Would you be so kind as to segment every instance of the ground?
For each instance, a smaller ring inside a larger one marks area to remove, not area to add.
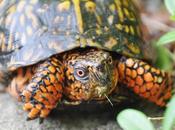
[[[26,112],[23,111],[22,108],[21,104],[18,103],[6,93],[1,93],[0,96],[0,110],[1,114],[0,119],[0,130],[58,130],[56,129],[63,130],[121,130],[121,129],[117,124],[115,120],[116,114],[117,114],[111,106],[107,106],[103,109],[95,110],[91,111],[91,110],[88,111],[72,109],[61,110],[57,110],[53,111],[49,117],[41,124],[39,124],[39,120],[38,119],[31,121],[26,121]],[[158,108],[151,104],[145,104],[137,106],[134,106],[137,108],[144,111],[148,116],[152,117],[156,117],[162,115],[162,109]],[[161,121],[154,121],[154,124],[157,126],[157,130],[159,130]]]

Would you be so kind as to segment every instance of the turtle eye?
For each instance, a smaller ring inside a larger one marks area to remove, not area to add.
[[[86,80],[88,77],[88,73],[86,69],[82,68],[76,68],[74,74],[77,79],[82,79]]]

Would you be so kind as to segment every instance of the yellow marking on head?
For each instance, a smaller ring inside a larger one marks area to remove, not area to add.
[[[27,26],[26,29],[28,36],[31,36],[33,32],[33,31],[31,27],[32,26]]]
[[[80,6],[80,0],[72,0],[72,1],[74,5],[75,12],[77,20],[78,30],[79,28],[80,33],[83,33],[83,23],[81,11]]]
[[[38,0],[30,0],[30,3],[34,5],[38,3]]]
[[[22,13],[23,10],[26,3],[25,1],[20,1],[17,7],[17,11],[21,13]]]
[[[69,10],[70,8],[70,1],[65,1],[63,2],[58,4],[57,9],[58,11],[62,12],[64,10]]]
[[[20,19],[19,17],[20,24],[21,26],[25,26],[25,18],[24,14],[21,14]]]
[[[8,14],[12,14],[12,13],[16,12],[17,6],[16,5],[12,5],[12,7],[11,5],[7,11]]]

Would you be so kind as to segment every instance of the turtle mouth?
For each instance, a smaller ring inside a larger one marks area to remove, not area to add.
[[[90,80],[91,78],[90,83],[93,86],[90,86],[94,89],[92,89],[92,93],[91,98],[94,100],[101,100],[106,98],[106,95],[109,95],[112,91],[115,86],[113,82],[114,77],[112,76],[114,76],[112,71],[112,69],[113,71],[112,66],[103,66],[105,67],[101,69],[104,71],[100,71],[97,69],[92,69],[94,68],[89,69],[90,75]]]

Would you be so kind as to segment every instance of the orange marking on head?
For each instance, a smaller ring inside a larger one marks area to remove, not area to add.
[[[55,67],[51,66],[49,66],[48,69],[51,73],[55,73],[56,71]]]
[[[127,58],[126,64],[128,67],[132,67],[134,64],[134,63],[133,59],[129,58],[128,60]]]
[[[140,76],[141,75],[144,73],[144,69],[141,67],[140,66],[137,70],[137,72]]]
[[[40,85],[40,87],[41,91],[46,92],[47,92],[46,88],[42,85]]]
[[[47,89],[48,91],[53,93],[54,96],[55,94],[56,96],[57,92],[54,86],[50,85],[47,87]]]
[[[143,80],[141,76],[138,76],[136,79],[136,84],[138,84],[140,86],[144,85],[143,84]]]
[[[53,74],[49,74],[50,82],[53,83],[55,82],[55,76]]]
[[[58,66],[57,62],[53,61],[51,61],[51,64],[57,67]]]
[[[54,84],[55,88],[57,91],[58,92],[62,92],[63,91],[62,86],[61,84]]]
[[[50,81],[48,79],[44,79],[45,86],[46,85],[50,85]]]
[[[153,77],[152,77],[151,73],[147,72],[149,73],[146,73],[142,76],[144,76],[144,80],[147,82],[152,82],[153,81]]]

